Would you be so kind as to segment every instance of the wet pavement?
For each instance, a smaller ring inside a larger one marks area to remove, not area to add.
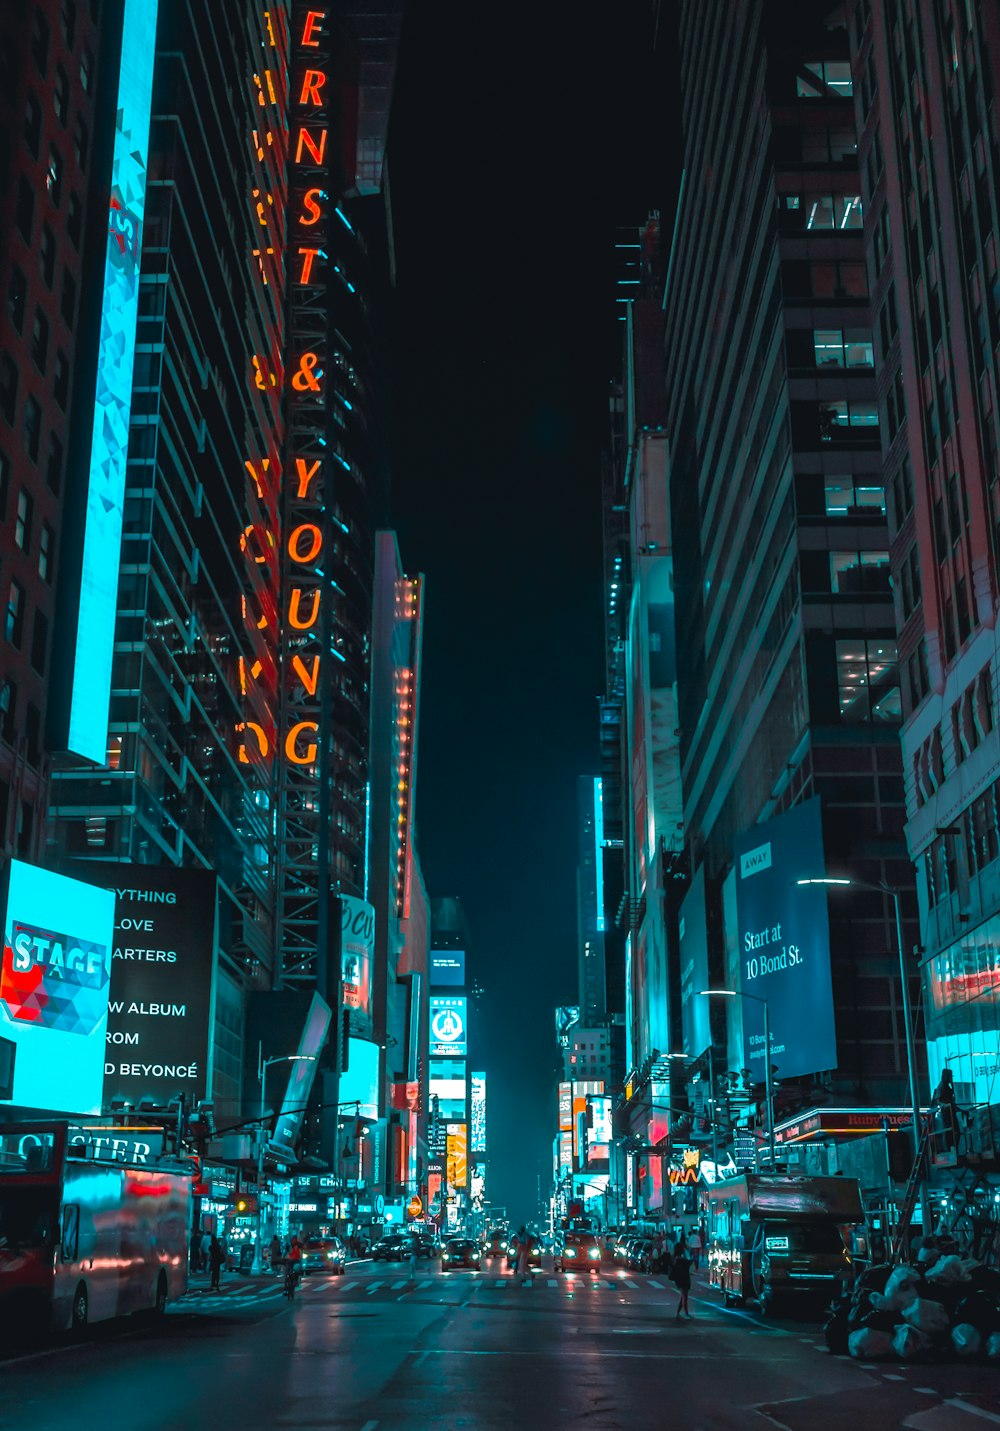
[[[124,1424],[131,1431],[322,1431],[549,1431],[552,1427],[676,1431],[810,1431],[907,1427],[917,1431],[981,1431],[1000,1424],[1000,1376],[989,1366],[866,1365],[828,1356],[816,1325],[762,1322],[750,1311],[723,1308],[706,1289],[695,1289],[691,1323],[674,1321],[675,1296],[665,1278],[630,1274],[557,1277],[544,1269],[527,1284],[488,1263],[482,1273],[440,1271],[422,1262],[415,1278],[403,1267],[362,1263],[340,1278],[311,1276],[290,1305],[276,1279],[227,1277],[218,1293],[195,1289],[159,1323],[126,1322],[91,1329],[82,1339],[0,1359],[0,1426],[6,1431],[90,1431]]]

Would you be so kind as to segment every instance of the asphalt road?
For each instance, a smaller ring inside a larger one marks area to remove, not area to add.
[[[0,1427],[7,1431],[100,1431],[120,1425],[136,1431],[456,1431],[547,1431],[553,1428],[642,1431],[836,1431],[904,1427],[919,1431],[985,1431],[1000,1424],[1000,1376],[989,1366],[866,1366],[827,1355],[819,1329],[809,1324],[763,1323],[745,1310],[724,1310],[710,1292],[695,1289],[691,1323],[674,1321],[675,1295],[664,1278],[619,1273],[557,1278],[545,1268],[526,1287],[500,1267],[446,1274],[423,1262],[413,1281],[405,1267],[359,1264],[341,1278],[311,1277],[290,1306],[275,1283],[230,1278],[219,1295],[198,1291],[176,1304],[160,1324],[123,1323],[91,1329],[83,1339],[0,1359]]]

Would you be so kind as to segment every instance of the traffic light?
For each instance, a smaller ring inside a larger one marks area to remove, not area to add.
[[[257,1194],[243,1192],[232,1195],[232,1202],[237,1216],[255,1216],[259,1209],[259,1199]]]

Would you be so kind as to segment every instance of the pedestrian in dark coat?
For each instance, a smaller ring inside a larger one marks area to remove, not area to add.
[[[675,1319],[680,1319],[682,1312],[690,1321],[691,1317],[688,1307],[688,1299],[691,1283],[691,1259],[682,1236],[676,1243],[670,1269],[670,1276],[678,1290],[679,1298]]]
[[[209,1252],[209,1263],[211,1275],[211,1288],[216,1290],[220,1288],[221,1271],[225,1262],[225,1250],[218,1237],[212,1236]]]

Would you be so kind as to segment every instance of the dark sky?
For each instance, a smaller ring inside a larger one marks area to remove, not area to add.
[[[404,566],[428,576],[417,801],[419,848],[430,893],[459,895],[472,926],[470,971],[486,991],[473,1038],[474,1061],[489,1073],[490,1200],[506,1204],[515,1222],[535,1215],[537,1174],[548,1192],[555,1115],[553,1005],[575,1001],[575,779],[597,771],[597,698],[602,688],[600,454],[607,430],[607,393],[619,332],[614,322],[613,245],[616,226],[638,222],[672,192],[676,121],[654,58],[650,0],[625,0],[595,11],[549,0],[482,8],[461,0],[411,5],[405,27],[388,153],[397,254],[394,501]]]

